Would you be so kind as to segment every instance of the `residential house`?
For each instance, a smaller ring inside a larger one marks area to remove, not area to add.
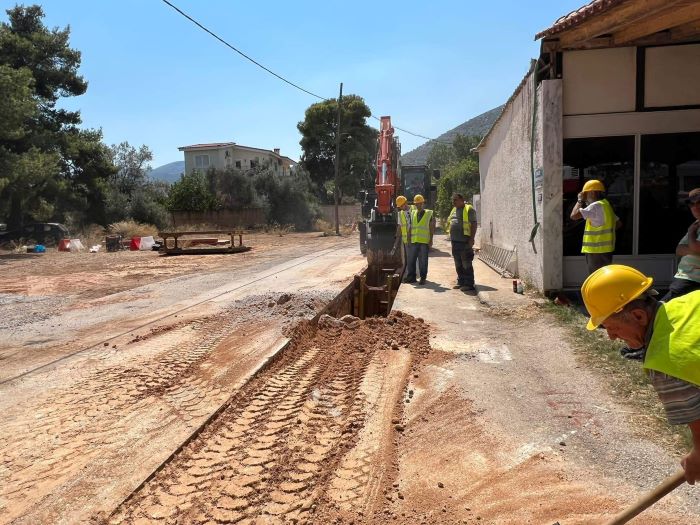
[[[233,142],[220,143],[196,144],[177,148],[184,152],[186,173],[190,173],[194,170],[200,170],[205,171],[211,168],[222,170],[233,168],[246,171],[259,167],[270,167],[278,174],[282,176],[290,175],[297,163],[288,157],[280,155],[280,148],[269,150],[240,145]]]
[[[607,197],[623,224],[617,235],[615,262],[631,265],[652,276],[660,286],[669,283],[676,269],[675,247],[693,219],[684,201],[689,190],[700,184],[700,0],[595,0],[558,20],[535,37],[541,41],[541,52],[505,106],[502,113],[478,147],[480,171],[480,245],[516,251],[510,269],[544,292],[579,287],[588,274],[580,249],[584,222],[568,218],[583,184],[590,179],[602,179],[607,189]]]

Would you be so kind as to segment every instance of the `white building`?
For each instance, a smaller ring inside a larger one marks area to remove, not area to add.
[[[623,224],[617,235],[615,262],[632,265],[653,276],[660,285],[670,282],[676,267],[675,247],[693,220],[684,201],[688,191],[700,184],[700,0],[679,2],[672,0],[596,0],[556,21],[553,26],[535,36],[541,40],[541,53],[504,107],[503,112],[478,147],[481,182],[480,207],[480,245],[517,250],[511,270],[544,292],[578,287],[588,274],[580,251],[584,221],[570,221],[569,215],[584,181],[595,178],[605,182],[609,200]]]
[[[259,167],[270,167],[278,174],[283,176],[289,175],[296,164],[294,160],[280,154],[279,148],[268,150],[240,145],[233,142],[198,144],[180,147],[178,149],[184,152],[185,162],[185,172],[190,173],[194,170],[200,170],[205,171],[210,168],[221,170],[229,168],[236,168],[244,171]]]

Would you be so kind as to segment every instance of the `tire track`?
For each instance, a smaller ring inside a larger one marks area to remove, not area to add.
[[[358,436],[357,443],[343,458],[334,474],[329,492],[329,498],[340,510],[349,515],[370,515],[380,497],[381,489],[387,483],[389,475],[387,468],[391,465],[394,431],[391,424],[391,415],[400,401],[411,363],[410,356],[407,352],[392,352],[384,351],[375,355],[365,376],[361,389],[365,396],[365,406],[364,411],[368,416]]]
[[[300,523],[312,520],[320,507],[330,502],[335,505],[339,472],[350,472],[351,479],[356,480],[356,497],[367,509],[377,507],[381,487],[387,483],[393,446],[391,421],[405,384],[412,357],[427,340],[427,329],[411,318],[400,316],[392,319],[366,321],[358,325],[300,331],[278,361],[243,388],[225,411],[110,517],[109,524],[136,523]],[[398,338],[415,341],[400,350],[391,349]],[[364,460],[353,467],[352,462],[360,454]]]

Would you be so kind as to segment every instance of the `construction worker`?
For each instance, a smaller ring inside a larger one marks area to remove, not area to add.
[[[694,291],[665,303],[656,300],[656,292],[651,289],[653,279],[630,267],[616,264],[600,268],[589,276],[582,286],[581,292],[590,317],[586,328],[594,331],[599,325],[606,330],[611,340],[622,339],[631,347],[644,348],[643,365],[654,388],[664,406],[669,422],[674,425],[687,424],[692,434],[694,446],[691,452],[682,459],[681,463],[685,471],[687,481],[691,484],[700,479],[700,291]]]
[[[686,202],[689,207],[695,220],[690,226],[685,236],[680,240],[676,250],[676,255],[681,257],[678,266],[677,271],[667,293],[662,300],[665,302],[674,298],[684,295],[689,292],[700,289],[700,187],[690,191]]]
[[[581,253],[585,254],[589,275],[601,267],[612,263],[616,237],[615,232],[622,224],[615,214],[608,200],[604,198],[605,187],[600,180],[589,180],[584,185],[570,216],[572,220],[584,219],[586,220]]]
[[[425,198],[420,194],[416,194],[414,198],[414,207],[411,212],[411,231],[408,261],[405,282],[410,283],[416,283],[416,262],[418,263],[419,271],[419,279],[418,283],[422,286],[426,282],[428,267],[428,253],[433,241],[435,226],[435,221],[432,210],[425,209]]]
[[[402,245],[402,254],[404,265],[404,275],[406,275],[408,258],[409,258],[409,247],[411,243],[411,229],[412,213],[406,197],[401,195],[396,198],[396,205],[398,212],[398,218],[399,220],[397,237],[400,233]]]
[[[454,261],[457,274],[457,284],[452,288],[464,291],[475,291],[473,264],[474,253],[473,248],[475,235],[478,227],[477,223],[476,212],[470,204],[465,203],[464,196],[456,192],[452,197],[453,207],[448,217],[449,233]]]

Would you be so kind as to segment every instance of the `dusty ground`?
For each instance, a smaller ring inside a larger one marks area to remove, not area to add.
[[[610,390],[604,378],[581,365],[561,328],[531,303],[482,306],[476,298],[451,289],[454,271],[443,245],[434,252],[427,287],[402,286],[394,313],[387,319],[337,319],[319,314],[363,265],[353,239],[323,239],[291,235],[243,260],[238,255],[159,259],[150,253],[118,254],[119,260],[75,258],[74,275],[62,275],[57,268],[69,259],[17,260],[5,259],[4,267],[0,364],[0,523],[39,524],[239,523],[243,524],[314,523],[422,524],[597,525],[677,468],[675,452],[651,432],[640,432],[646,415]],[[646,525],[700,525],[698,496],[687,486],[631,523]],[[42,272],[73,285],[10,290],[11,281],[30,268],[34,281],[42,281]],[[481,290],[498,299],[500,282],[481,274]],[[101,277],[117,271],[138,276],[131,287]],[[41,309],[31,298],[57,302],[39,319],[30,318]],[[174,273],[159,274],[154,268],[163,263]]]

